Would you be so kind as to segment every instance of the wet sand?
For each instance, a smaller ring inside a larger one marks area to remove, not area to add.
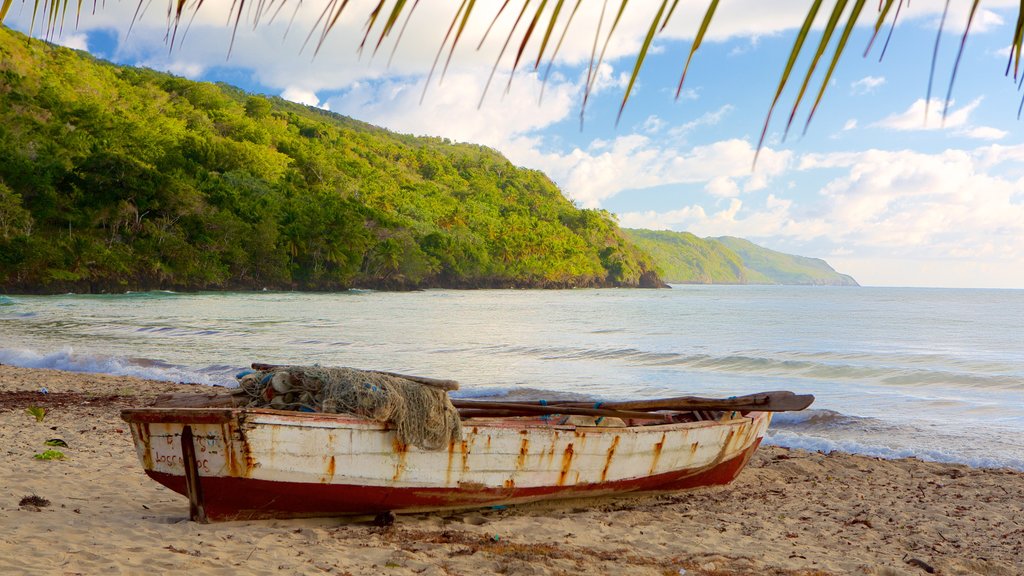
[[[887,460],[837,453],[831,455],[763,446],[737,481],[728,486],[657,496],[598,499],[453,513],[401,515],[391,527],[376,527],[366,518],[236,522],[202,525],[188,521],[188,500],[146,478],[138,461],[128,428],[118,416],[120,408],[142,405],[161,393],[203,391],[200,387],[121,377],[0,366],[0,573],[5,574],[272,574],[516,575],[603,574],[639,575],[820,574],[1024,574],[1024,473],[923,462],[915,459]],[[64,439],[64,460],[35,459],[47,449],[46,440]],[[49,410],[41,423],[25,410],[36,405]],[[46,502],[25,500],[34,495]]]

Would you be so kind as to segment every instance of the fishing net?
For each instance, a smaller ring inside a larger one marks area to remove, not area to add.
[[[384,373],[347,368],[284,366],[245,373],[239,379],[240,387],[251,397],[248,406],[312,412],[347,413],[394,425],[399,442],[430,450],[437,450],[448,447],[450,441],[461,441],[461,426],[459,414],[452,404],[444,390],[400,377]]]

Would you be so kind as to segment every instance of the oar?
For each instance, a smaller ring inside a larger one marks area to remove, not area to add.
[[[644,411],[637,411],[564,405],[549,405],[537,403],[509,402],[501,402],[478,400],[451,399],[453,405],[462,413],[463,410],[470,410],[472,415],[481,415],[486,411],[498,413],[515,412],[519,415],[536,415],[553,414],[598,416],[645,419],[657,419],[662,416]]]
[[[659,399],[603,402],[553,401],[545,404],[561,409],[572,407],[588,407],[604,409],[633,411],[662,410],[682,411],[705,410],[738,411],[764,411],[768,412],[797,411],[807,408],[814,400],[814,395],[797,395],[788,391],[773,391],[722,399],[690,396]],[[536,403],[510,402],[515,405],[536,405]]]

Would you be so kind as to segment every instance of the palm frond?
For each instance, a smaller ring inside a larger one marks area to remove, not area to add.
[[[805,132],[813,118],[843,55],[853,30],[859,23],[867,0],[813,0],[795,38],[767,112],[757,149],[763,147],[771,118],[806,48],[818,15],[830,5],[831,10],[816,47],[808,61],[786,125],[786,135],[824,54],[831,46],[844,14],[845,20],[804,127]],[[531,0],[517,0],[519,8],[515,21],[508,31],[483,91],[485,95],[510,46],[516,45],[509,82],[522,61],[532,60],[536,71],[547,57],[541,94],[576,14],[584,0],[576,0],[570,12],[566,9],[565,0],[540,0],[531,8]],[[665,31],[679,4],[679,0],[663,0],[658,3],[632,3],[621,0],[612,18],[606,19],[607,0],[601,0],[601,8],[582,92],[580,112],[581,123],[609,46],[627,11],[657,6],[638,51],[619,109],[617,124],[635,88],[640,73],[657,35]],[[385,40],[393,35],[401,17],[405,16],[388,58],[389,65],[420,0],[378,0],[359,10],[368,10],[358,51],[372,43],[374,56]],[[460,0],[425,81],[424,94],[446,50],[442,78],[471,22],[483,10],[475,0]],[[233,0],[228,11],[231,39],[229,54],[243,19],[255,27],[272,21],[289,1],[297,10],[303,0]],[[68,11],[74,7],[76,24],[80,22],[83,0],[32,0],[31,31],[39,23],[44,37],[49,38],[62,29]],[[350,0],[326,0],[303,45],[303,50],[315,38],[317,53],[350,5]],[[204,7],[204,0],[167,0],[167,27],[165,39],[171,49],[184,40],[188,27],[179,37],[179,27],[184,17],[191,19]],[[905,1],[880,0],[864,55],[869,53],[891,13],[895,11],[879,59],[884,58]],[[1018,9],[1005,75],[1024,81],[1021,71],[1024,46],[1024,0]],[[719,0],[711,0],[701,19],[678,82],[676,96],[680,95],[690,64],[701,45],[719,7]],[[948,113],[952,92],[980,0],[960,0],[971,2],[967,21],[952,68],[944,102],[943,117]],[[941,39],[950,7],[950,0],[946,0],[933,48],[926,95],[926,118],[931,100]],[[517,2],[503,0],[492,12],[491,21],[476,47],[480,49],[507,8]],[[0,23],[6,19],[15,0],[0,0]],[[129,25],[129,32],[150,0],[140,0]],[[565,18],[558,40],[554,42],[556,27]],[[420,26],[436,27],[438,22],[425,21]],[[589,0],[590,8],[599,0]]]

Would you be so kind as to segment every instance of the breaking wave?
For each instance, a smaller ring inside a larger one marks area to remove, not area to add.
[[[0,349],[0,363],[29,368],[54,369],[75,372],[100,373],[164,381],[224,385],[233,382],[232,376],[239,368],[220,365],[209,366],[197,370],[165,362],[157,359],[120,357],[77,353],[70,346],[60,350],[46,353],[22,349]]]

